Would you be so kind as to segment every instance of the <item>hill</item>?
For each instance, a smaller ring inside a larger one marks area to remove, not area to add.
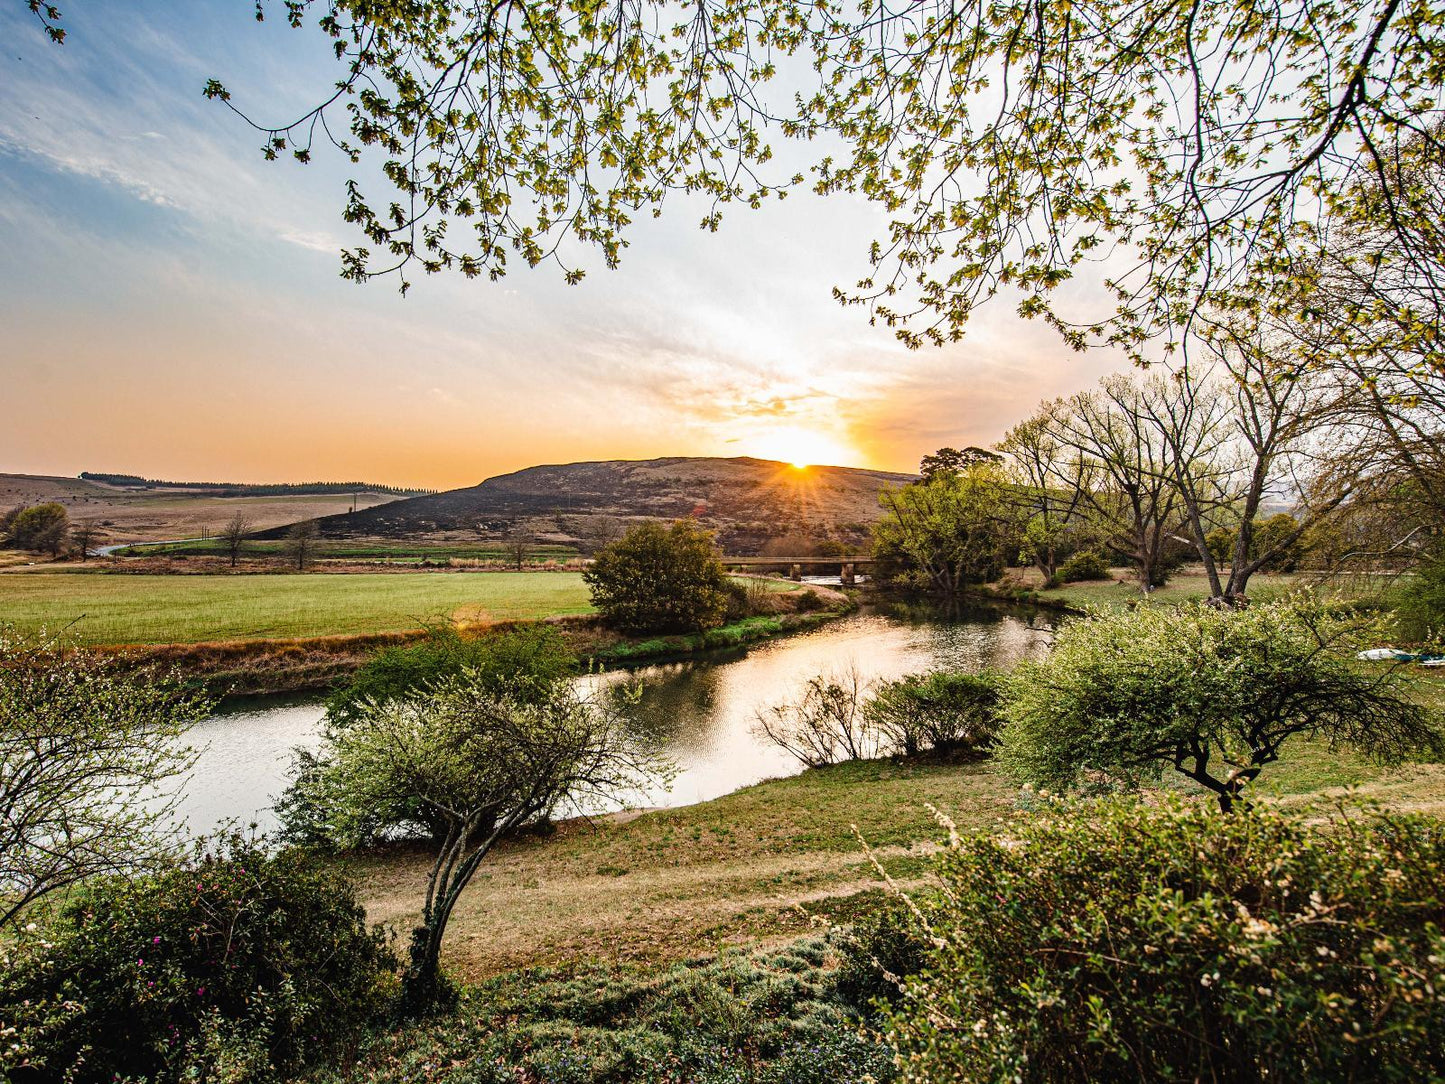
[[[748,458],[671,458],[640,461],[619,460],[538,466],[491,478],[473,487],[402,500],[348,514],[329,516],[319,521],[323,537],[448,538],[522,538],[526,541],[571,544],[587,552],[613,539],[637,521],[694,516],[717,533],[724,552],[741,555],[776,553],[802,555],[827,542],[850,549],[864,545],[879,511],[877,494],[886,486],[903,484],[913,476],[866,469],[822,466],[797,467],[780,462]]]
[[[253,495],[228,495],[214,490],[159,484],[147,488],[110,484],[96,479],[0,473],[0,509],[53,501],[64,505],[73,520],[90,522],[101,528],[103,543],[118,543],[194,537],[216,533],[238,511],[248,518],[258,530],[348,510],[354,499],[360,508],[395,499],[392,494],[367,491],[362,492]]]

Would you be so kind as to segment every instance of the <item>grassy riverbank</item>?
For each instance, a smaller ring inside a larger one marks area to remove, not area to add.
[[[1146,599],[1129,569],[1115,568],[1105,580],[1070,583],[1046,589],[1036,569],[1011,569],[1002,580],[983,586],[982,593],[994,598],[1064,610],[1081,611],[1089,607],[1137,605]],[[1322,586],[1318,573],[1257,573],[1249,582],[1249,596],[1256,601],[1264,601],[1301,589],[1321,589],[1370,602],[1377,601],[1393,582],[1387,577],[1356,577],[1345,580],[1332,580]],[[1207,576],[1200,568],[1190,567],[1173,574],[1166,585],[1150,592],[1146,601],[1155,604],[1173,604],[1207,599],[1211,593]]]
[[[941,833],[926,805],[946,811],[962,829],[987,828],[1014,811],[1020,794],[989,761],[961,764],[872,760],[840,765],[752,786],[710,802],[587,823],[565,822],[553,834],[512,840],[491,857],[461,900],[448,934],[446,961],[457,974],[474,980],[520,967],[595,961],[662,963],[741,945],[775,944],[809,931],[812,915],[847,916],[877,903],[879,882],[852,829],[853,824],[894,876],[906,880],[922,876]],[[1445,813],[1445,766],[1423,763],[1388,770],[1320,743],[1297,741],[1261,776],[1260,793],[1293,805],[1352,787],[1395,808]],[[343,861],[358,878],[370,917],[407,930],[417,916],[429,858],[419,847],[395,847]],[[1445,701],[1445,680],[1429,679],[1425,689],[1438,705]]]

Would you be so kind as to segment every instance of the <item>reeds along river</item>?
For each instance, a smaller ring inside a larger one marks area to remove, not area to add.
[[[627,709],[638,728],[662,740],[680,770],[670,787],[634,796],[632,804],[656,806],[688,804],[708,800],[763,779],[798,772],[801,766],[785,753],[759,740],[752,732],[756,711],[797,696],[804,683],[814,675],[855,668],[864,680],[889,679],[938,667],[972,670],[1010,666],[1022,658],[1046,650],[1052,633],[1053,616],[996,610],[969,611],[947,618],[917,610],[906,613],[860,612],[810,632],[776,640],[739,653],[640,668],[629,673],[644,686],[639,702]],[[193,728],[189,739],[199,753],[178,805],[190,831],[203,834],[230,820],[267,829],[276,825],[269,806],[284,788],[293,748],[318,746],[323,709],[319,701],[290,699],[253,701],[224,710]],[[581,680],[602,685],[622,678],[606,673]]]

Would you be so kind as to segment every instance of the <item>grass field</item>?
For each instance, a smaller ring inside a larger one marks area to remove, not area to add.
[[[1041,578],[1035,569],[1011,570],[1006,582],[995,586],[1005,591],[1030,590],[1041,601],[1077,608],[1093,605],[1135,605],[1144,599],[1130,569],[1113,568],[1107,580],[1072,583],[1043,590]],[[1367,601],[1377,600],[1395,581],[1390,577],[1359,577],[1332,580],[1322,586],[1319,575],[1310,573],[1258,574],[1250,578],[1248,594],[1253,599],[1261,602],[1297,589],[1318,589]],[[1210,593],[1208,578],[1196,567],[1185,569],[1171,576],[1166,585],[1151,592],[1148,598],[1152,603],[1175,603],[1206,599]]]
[[[449,559],[511,561],[513,555],[497,543],[431,543],[420,541],[350,540],[322,540],[315,543],[314,552],[317,559],[409,561]],[[213,538],[164,544],[129,547],[116,553],[120,557],[203,556],[227,556],[223,543]],[[528,546],[525,561],[532,564],[567,560],[579,556],[574,548],[555,545]],[[255,540],[245,542],[240,555],[244,558],[285,556],[287,544],[284,540]]]
[[[386,573],[342,575],[310,574],[230,576],[96,575],[37,572],[8,574],[0,579],[0,620],[25,629],[58,629],[74,622],[72,630],[80,641],[92,645],[201,642],[205,641],[326,636],[408,630],[439,619],[472,622],[539,618],[592,612],[580,573]]]

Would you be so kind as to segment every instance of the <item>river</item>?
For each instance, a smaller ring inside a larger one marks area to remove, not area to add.
[[[639,796],[639,804],[658,806],[682,805],[708,800],[758,781],[798,772],[801,766],[787,754],[757,739],[751,730],[757,710],[793,698],[810,676],[854,667],[865,680],[889,679],[938,667],[972,670],[1008,666],[1047,647],[1054,617],[980,609],[945,620],[930,614],[865,611],[831,622],[815,630],[770,641],[747,650],[632,670],[629,676],[643,684],[641,700],[629,710],[638,727],[661,738],[679,770],[670,787]],[[318,747],[323,709],[318,699],[270,698],[231,705],[194,727],[188,738],[199,753],[178,806],[191,832],[207,833],[228,820],[273,829],[272,801],[284,788],[294,747]],[[614,674],[581,679],[595,684],[619,680]]]

